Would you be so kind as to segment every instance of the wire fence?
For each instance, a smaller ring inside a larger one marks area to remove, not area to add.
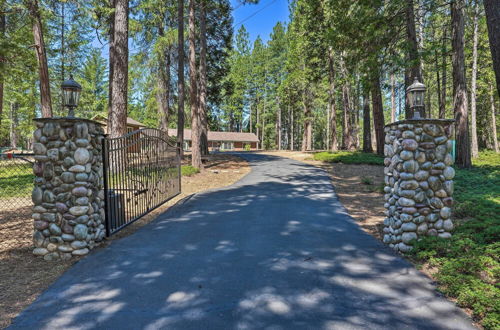
[[[32,154],[0,154],[0,218],[7,218],[12,215],[17,215],[30,216],[32,207],[31,192],[33,188],[33,182],[35,177],[33,173],[33,167],[34,159]]]

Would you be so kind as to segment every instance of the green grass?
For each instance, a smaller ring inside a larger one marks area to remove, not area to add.
[[[383,165],[384,158],[376,154],[370,153],[366,153],[358,151],[340,151],[336,152],[320,152],[314,154],[314,160],[336,163],[353,164],[362,164],[379,165]]]
[[[15,163],[10,161],[0,162],[0,198],[23,197],[30,197],[33,186],[34,177],[31,163]]]
[[[433,237],[428,237],[417,242],[411,256],[418,263],[427,263],[438,270],[435,276],[443,293],[456,299],[460,306],[471,309],[475,318],[487,329],[500,329],[500,321],[500,262],[500,155],[486,151],[475,161],[473,169],[457,169],[454,198],[456,202],[454,217],[457,227],[454,232],[452,238],[447,240]]]
[[[183,165],[181,169],[182,176],[191,176],[200,172],[199,169],[194,167],[190,165]]]

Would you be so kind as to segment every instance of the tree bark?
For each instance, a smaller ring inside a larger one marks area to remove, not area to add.
[[[277,124],[276,129],[277,127],[277,134],[276,132],[277,138],[278,150],[281,150],[282,138],[282,133],[281,135],[282,130],[281,115],[281,108],[280,103],[278,97],[277,100],[278,110],[277,117]]]
[[[170,56],[171,48],[167,47],[164,53],[160,58],[158,70],[158,75],[156,96],[158,108],[158,112],[160,119],[160,129],[168,132],[168,127],[170,107]]]
[[[490,44],[490,49],[493,61],[493,66],[495,74],[498,95],[500,95],[500,1],[496,0],[484,0],[484,4]]]
[[[36,52],[38,63],[40,86],[41,107],[42,117],[45,118],[53,117],[50,88],[50,82],[45,45],[44,41],[41,17],[38,4],[38,0],[28,0],[27,5],[32,21],[32,27]]]
[[[5,82],[4,73],[0,71],[0,130],[1,132],[2,125],[3,111],[4,91],[4,80]],[[6,22],[6,18],[4,13],[3,12],[4,8],[0,6],[0,37],[3,38],[5,37]]]
[[[350,86],[348,80],[349,78],[343,57],[340,60],[340,67],[342,75],[343,80],[342,89],[343,117],[343,124],[342,145],[342,149],[349,150],[354,149],[354,143],[352,135],[353,131],[351,113],[352,112],[351,105]]]
[[[61,64],[60,62],[61,68],[61,85],[65,80],[65,32],[65,2],[61,2],[61,47],[60,52]],[[61,107],[61,112],[65,111],[64,110],[64,97],[63,93],[60,93]]]
[[[453,103],[455,117],[456,131],[456,163],[459,167],[468,168],[472,167],[471,160],[469,134],[467,95],[467,90],[465,74],[464,41],[464,15],[463,11],[465,6],[465,0],[453,0],[451,4],[452,34],[452,55],[453,77],[453,95],[454,99]]]
[[[311,114],[311,110],[309,106],[309,99],[307,93],[307,87],[303,92],[303,101],[304,123],[304,127],[301,151],[307,151],[312,149],[312,129]]]
[[[253,126],[252,115],[252,104],[250,101],[249,110],[249,132],[252,133],[253,131],[252,124]]]
[[[441,81],[440,71],[439,66],[438,54],[436,50],[435,55],[435,68],[436,76],[437,88],[438,108],[438,118],[440,114],[441,105],[443,101],[442,100]]]
[[[256,134],[259,141],[257,145],[257,149],[261,149],[262,147],[262,142],[260,139],[260,116],[259,103],[259,99],[257,96],[256,109]]]
[[[177,126],[177,139],[180,149],[180,155],[181,159],[183,158],[184,132],[184,100],[185,96],[184,75],[184,0],[178,0],[177,4],[178,4],[177,22],[178,28],[178,62],[177,71],[178,77],[177,81],[178,95]]]
[[[109,55],[108,86],[108,128],[109,126],[109,115],[112,111],[113,78],[114,56],[114,28],[115,14],[114,10],[110,13],[108,25],[109,24]],[[109,0],[110,9],[115,9],[115,0]]]
[[[294,151],[294,118],[293,107],[294,106],[290,107],[290,144],[290,150]]]
[[[18,126],[18,113],[19,104],[16,102],[11,102],[10,107],[10,127],[9,131],[10,141],[10,147],[13,148],[17,148],[18,146],[18,135],[16,130]]]
[[[440,119],[444,119],[446,115],[446,106],[447,84],[447,55],[448,57],[447,50],[447,31],[446,26],[443,32],[442,45],[442,72],[441,76],[442,78],[441,101],[439,105],[439,117]]]
[[[374,119],[375,134],[376,142],[376,146],[377,154],[382,155],[384,154],[384,118],[382,98],[382,94],[380,84],[380,75],[378,67],[373,74],[371,85],[372,108]]]
[[[499,151],[499,146],[496,127],[496,111],[495,106],[494,89],[492,84],[490,84],[490,93],[491,113],[491,133],[493,145],[493,150],[498,153]]]
[[[421,67],[420,62],[420,57],[418,51],[418,43],[415,22],[414,5],[413,0],[406,0],[406,8],[405,12],[406,16],[406,32],[407,36],[408,50],[407,57],[409,61],[409,66],[405,72],[405,89],[412,84],[414,79],[416,78],[423,83],[422,74],[420,70]],[[406,119],[413,118],[413,110],[409,108],[408,100],[406,100],[405,105],[405,115]]]
[[[110,56],[114,61],[109,63],[112,68],[111,107],[108,117],[108,134],[112,137],[117,137],[127,134],[127,129],[126,125],[127,119],[128,91],[128,4],[128,0],[115,0],[114,22],[113,27],[113,44]]]
[[[395,92],[395,78],[394,73],[391,73],[390,77],[391,83],[391,122],[395,122],[396,120],[396,111]],[[365,105],[363,106],[366,106],[366,102],[364,103]]]
[[[192,159],[192,166],[196,168],[202,169],[203,165],[202,166],[200,147],[200,134],[201,126],[198,108],[197,74],[196,61],[196,47],[195,43],[196,37],[195,14],[195,0],[189,0],[189,60],[190,82],[190,95],[191,117],[191,138],[192,144],[191,153]]]
[[[478,5],[476,0],[474,3],[473,31],[472,69],[471,74],[471,154],[472,158],[477,158],[479,155],[478,145],[477,128],[476,110],[477,70],[477,64],[478,42],[478,22],[479,10]]]
[[[365,94],[363,98],[363,151],[366,152],[373,152],[371,137],[371,133],[370,122],[371,121],[369,99],[369,93],[365,91]]]
[[[207,47],[206,24],[206,0],[200,0],[200,48],[199,71],[199,105],[198,103],[200,122],[200,149],[202,155],[209,155],[208,142],[208,125],[207,102]],[[241,124],[240,129],[241,131]]]

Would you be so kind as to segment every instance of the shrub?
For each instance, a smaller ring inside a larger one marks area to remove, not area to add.
[[[251,148],[250,144],[245,144],[244,149],[246,151],[250,151],[251,149]]]
[[[373,184],[373,180],[369,177],[363,177],[365,176],[361,177],[361,183],[365,184],[366,185],[371,185]]]
[[[336,152],[320,152],[314,154],[314,160],[336,163],[353,164],[362,164],[379,165],[383,165],[384,158],[379,155],[371,153],[367,153],[356,151],[340,151]]]
[[[181,172],[182,176],[191,176],[200,172],[200,170],[199,169],[194,167],[190,165],[183,165],[181,168]]]

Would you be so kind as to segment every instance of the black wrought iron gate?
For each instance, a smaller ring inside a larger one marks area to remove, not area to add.
[[[130,133],[121,137],[103,139],[104,181],[104,187],[106,211],[106,234],[109,236],[150,212],[181,192],[181,174],[180,151],[175,139],[169,136],[163,131],[149,128],[145,128]]]

